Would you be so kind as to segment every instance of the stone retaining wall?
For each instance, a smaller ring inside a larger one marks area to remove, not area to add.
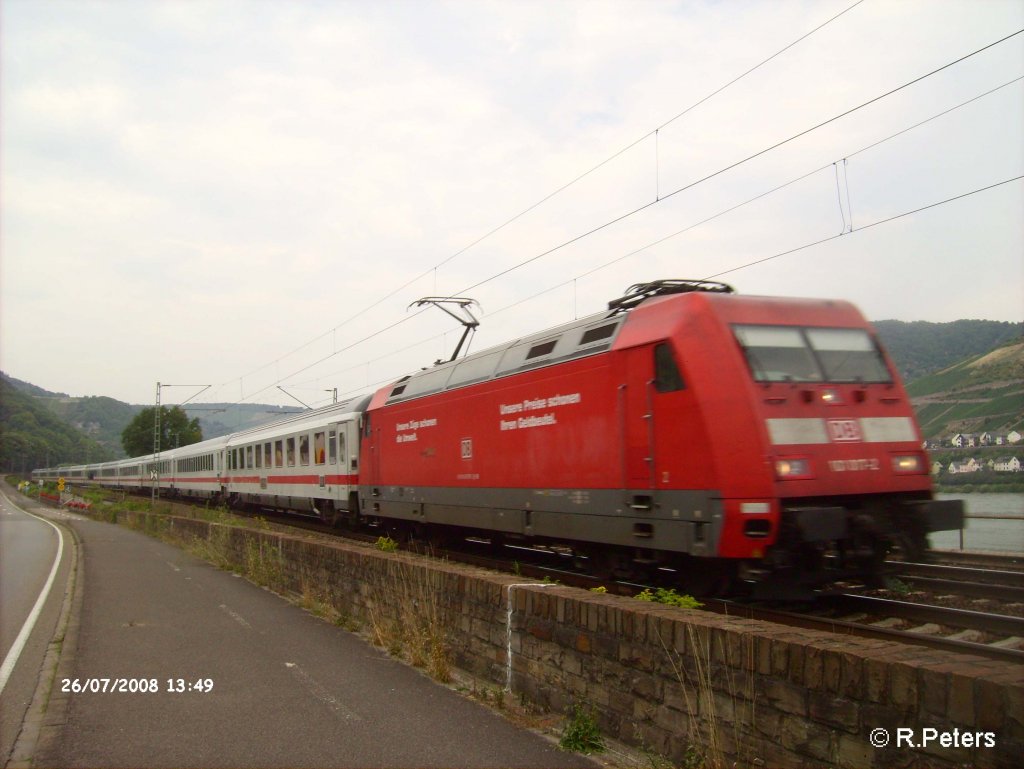
[[[591,707],[603,733],[685,765],[893,767],[900,766],[1016,767],[1024,754],[1024,666],[888,642],[840,636],[654,604],[557,585],[523,584],[520,578],[442,561],[342,542],[330,543],[188,519],[132,513],[119,515],[122,523],[205,548],[229,565],[330,608],[337,622],[371,628],[384,645],[426,667],[447,661],[503,688],[511,684],[510,695],[558,713],[576,703]],[[888,745],[875,748],[870,739],[874,730],[887,729]]]

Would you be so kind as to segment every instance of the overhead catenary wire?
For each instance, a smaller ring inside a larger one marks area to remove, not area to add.
[[[781,147],[882,100],[1008,40],[1024,32],[1023,28],[914,79],[806,129],[692,182],[686,184],[664,195],[659,199],[651,201],[534,256],[469,286],[460,289],[452,295],[461,295],[553,253],[639,213],[676,195],[682,193]]]
[[[658,199],[650,201],[533,256],[468,286],[459,289],[448,296],[464,295],[470,291],[493,281],[629,218],[653,206],[659,205],[669,199],[809,134],[908,88],[1013,38],[1024,33],[1024,29],[1020,29],[861,103],[715,171],[669,192]],[[339,354],[355,347],[407,322],[420,314],[423,310],[400,319],[372,333],[346,345],[243,397],[239,402],[244,402],[323,363]]]
[[[567,280],[559,282],[490,312],[491,317],[519,306],[589,276],[719,218],[809,178],[826,170],[841,161],[836,161],[803,173],[791,179],[662,237],[587,270]],[[842,161],[844,165],[851,159],[894,139],[954,112],[1023,80],[1023,74],[932,115],[911,125],[846,154]],[[377,357],[357,363],[343,369],[325,374],[318,378],[342,375],[441,338],[445,334],[434,334]],[[843,232],[852,232],[852,215],[849,229]]]
[[[1024,175],[1019,175],[942,200],[869,223],[861,226],[849,233],[845,233],[846,237],[855,233],[860,233],[878,226],[885,224],[990,190],[1023,179]],[[826,238],[756,260],[705,276],[702,280],[709,280],[776,259],[815,246],[844,237],[844,232]]]
[[[836,234],[823,238],[721,271],[706,276],[700,280],[710,280],[786,256],[813,248],[852,235],[951,203],[1024,179],[1024,175],[1019,175],[998,182],[890,216],[859,227],[851,232]],[[380,386],[396,380],[403,374],[398,373],[384,377],[368,385],[369,388]],[[346,391],[345,395],[364,391],[364,387]],[[496,311],[500,312],[515,305],[511,305]],[[560,286],[547,289],[542,293],[546,293]],[[523,300],[514,304],[521,304]]]
[[[615,264],[674,238],[811,177],[831,167],[834,162],[803,173],[785,182],[713,214],[707,217],[583,272],[568,280],[555,284],[503,307],[490,311],[492,317],[552,291],[594,274]],[[844,164],[848,160],[988,96],[1024,79],[1024,74],[939,112],[925,119],[847,154],[843,159]]]
[[[266,369],[320,341],[355,320],[368,311],[377,307],[431,273],[435,273],[435,285],[437,270],[512,224],[648,139],[676,121],[824,28],[861,4],[865,0],[857,0],[852,4],[759,62],[731,80],[707,94],[675,115],[622,148],[505,221],[485,233],[425,271],[409,279],[366,307],[351,315],[327,331],[274,360],[222,384],[222,388],[232,382],[242,380]],[[656,174],[659,161],[656,156]]]

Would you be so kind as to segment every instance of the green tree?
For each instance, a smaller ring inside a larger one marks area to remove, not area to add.
[[[197,443],[203,439],[198,417],[190,420],[184,410],[177,406],[169,407],[162,407],[160,421],[161,430],[160,445],[162,450]],[[154,431],[155,407],[148,407],[139,412],[129,423],[122,432],[121,441],[125,451],[129,457],[136,457],[154,453]]]

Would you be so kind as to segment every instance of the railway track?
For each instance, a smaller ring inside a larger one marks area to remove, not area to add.
[[[1024,618],[846,593],[823,593],[809,605],[773,606],[735,600],[703,599],[705,610],[838,634],[882,639],[1002,660],[1024,661]],[[510,571],[527,578],[546,579],[585,589],[601,586],[610,593],[633,597],[647,586],[637,584],[603,581],[572,569],[572,558],[550,550],[523,547],[503,548],[501,553],[482,542],[470,542],[472,549],[451,549],[430,552],[433,556],[500,571]],[[904,580],[933,580],[932,585],[978,585],[989,591],[985,597],[992,597],[992,590],[1007,588],[1018,597],[1022,573],[1004,569],[973,569],[968,567],[894,562]],[[259,515],[272,518],[275,525],[330,537],[340,536],[366,544],[372,543],[385,531],[368,533],[343,532],[316,521],[259,511]],[[972,578],[962,583],[959,578],[966,575]]]
[[[856,633],[890,637],[907,643],[970,653],[993,658],[1024,661],[1024,618],[1012,616],[852,594],[839,594],[824,597],[815,607],[813,612],[843,628],[856,629]]]
[[[703,599],[704,609],[720,613],[844,635],[881,639],[1001,660],[1024,661],[1024,618],[850,594],[823,594],[810,605],[793,606],[771,606],[737,600]],[[517,573],[539,579],[546,578],[585,589],[602,586],[609,592],[633,597],[647,586],[627,583],[609,583],[560,567],[557,563],[546,565],[534,562],[517,562]],[[493,557],[448,551],[444,557],[483,567],[508,571],[508,564]]]
[[[948,550],[933,550],[928,552],[932,563],[946,565],[1024,572],[1024,554],[1003,554]]]
[[[895,572],[894,576],[902,582],[932,594],[947,594],[1012,603],[1024,603],[1024,572],[1002,569],[904,562],[892,564]]]

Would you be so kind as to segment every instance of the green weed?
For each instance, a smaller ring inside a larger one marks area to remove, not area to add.
[[[604,752],[606,748],[592,708],[585,708],[579,703],[574,703],[568,715],[559,746],[562,750],[588,754]]]
[[[646,587],[643,591],[635,596],[638,600],[657,603],[691,609],[699,609],[704,605],[691,595],[687,594],[679,595],[674,588],[670,589],[659,588],[653,592]]]

